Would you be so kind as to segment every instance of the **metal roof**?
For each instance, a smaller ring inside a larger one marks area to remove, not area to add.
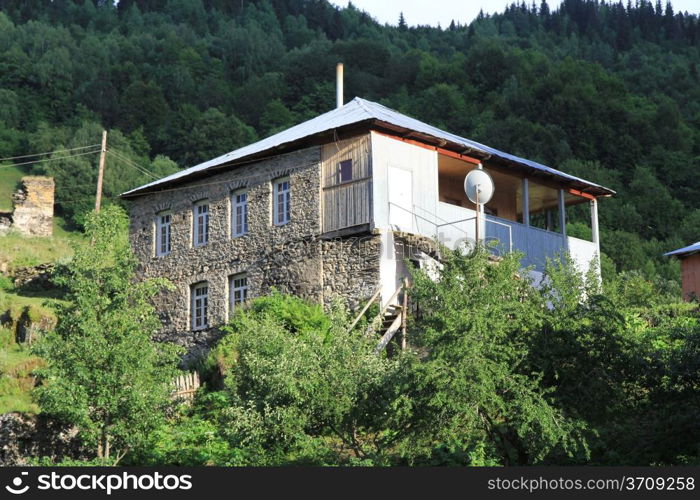
[[[693,244],[670,252],[665,253],[664,256],[686,256],[693,253],[700,252],[700,241]]]
[[[342,107],[335,109],[262,140],[163,178],[123,193],[125,197],[136,196],[144,191],[149,191],[161,185],[182,181],[193,175],[224,164],[233,162],[269,151],[315,135],[367,121],[380,122],[452,143],[473,151],[512,162],[556,177],[562,180],[577,183],[589,188],[594,188],[601,194],[609,195],[616,193],[612,190],[578,177],[573,176],[536,162],[515,156],[442,130],[379,104],[356,97]]]

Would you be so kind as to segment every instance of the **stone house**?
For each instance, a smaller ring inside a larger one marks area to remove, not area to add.
[[[175,284],[175,290],[163,294],[158,305],[166,335],[186,344],[206,343],[217,325],[221,324],[248,298],[267,293],[272,287],[326,304],[338,296],[356,309],[375,295],[385,306],[397,300],[397,289],[407,275],[406,258],[419,266],[434,265],[440,254],[436,241],[451,249],[475,242],[475,206],[464,196],[463,183],[466,173],[480,165],[494,178],[496,196],[485,206],[480,233],[494,252],[517,250],[524,252],[523,264],[541,273],[545,259],[566,250],[583,269],[598,256],[597,199],[615,193],[608,188],[449,133],[372,102],[357,98],[341,107],[248,146],[122,194],[130,203],[130,238],[144,277],[166,277]],[[566,235],[566,208],[580,203],[590,206],[592,242]]]

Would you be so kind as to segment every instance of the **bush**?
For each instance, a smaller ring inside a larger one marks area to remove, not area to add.
[[[0,274],[0,290],[7,292],[12,292],[14,289],[14,285],[10,277],[3,274]]]
[[[377,339],[347,331],[348,317],[343,310],[336,308],[326,315],[318,305],[308,304],[299,298],[274,293],[269,296],[254,300],[248,308],[236,314],[226,330],[227,334],[212,354],[213,363],[224,363],[226,406],[207,411],[208,416],[219,421],[219,428],[233,449],[240,450],[248,465],[311,464],[315,465],[349,463],[351,458],[376,464],[387,463],[387,451],[397,434],[388,431],[401,404],[397,402],[399,362],[374,354]]]

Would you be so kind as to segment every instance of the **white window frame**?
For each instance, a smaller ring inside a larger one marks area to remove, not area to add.
[[[229,276],[229,317],[234,313],[235,309],[246,302],[248,297],[248,278],[247,273],[241,273]]]
[[[231,233],[233,238],[242,236],[248,233],[248,194],[247,190],[239,190],[232,193],[231,198]]]
[[[193,330],[199,330],[208,328],[208,309],[209,287],[208,282],[200,282],[191,286],[191,324]]]
[[[155,255],[159,257],[170,254],[172,249],[172,224],[173,214],[168,211],[156,214],[155,227]]]
[[[203,200],[194,204],[192,212],[193,214],[193,246],[197,247],[204,246],[208,243],[209,233],[209,218],[210,206],[208,200]]]
[[[290,222],[291,216],[291,185],[289,177],[284,177],[273,180],[273,223],[277,226],[281,226]]]

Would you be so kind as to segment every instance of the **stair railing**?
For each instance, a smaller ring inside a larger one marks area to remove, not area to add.
[[[365,313],[374,302],[380,297],[381,291],[381,285],[375,292],[355,318],[347,330],[348,332],[352,330],[357,324]]]
[[[392,330],[391,327],[384,333],[375,349],[375,354],[381,352],[389,343],[400,328],[401,332],[401,348],[403,351],[406,347],[406,332],[407,318],[408,296],[406,292],[408,288],[408,279],[404,278],[399,286],[375,319],[380,319],[384,318],[386,313],[390,307],[400,307],[397,319],[401,321],[398,328]],[[402,305],[392,303],[403,290]]]
[[[407,280],[408,279],[404,278],[399,286],[388,300],[378,315],[382,316],[388,309],[388,308],[396,304],[391,304],[399,295],[406,285]]]
[[[408,289],[408,278],[404,278],[399,286],[394,292],[384,306],[369,324],[374,325],[375,322],[382,319],[391,306],[395,307],[399,304],[393,304],[394,300],[398,297],[401,292]],[[401,349],[406,349],[406,311],[408,307],[408,294],[404,293],[400,307],[402,311],[398,314],[401,316]],[[381,296],[382,288],[378,287],[377,289],[357,315],[353,321],[347,331],[350,332],[359,322],[370,307]],[[391,339],[394,335],[395,331],[389,338],[380,340],[379,347],[383,348]]]

